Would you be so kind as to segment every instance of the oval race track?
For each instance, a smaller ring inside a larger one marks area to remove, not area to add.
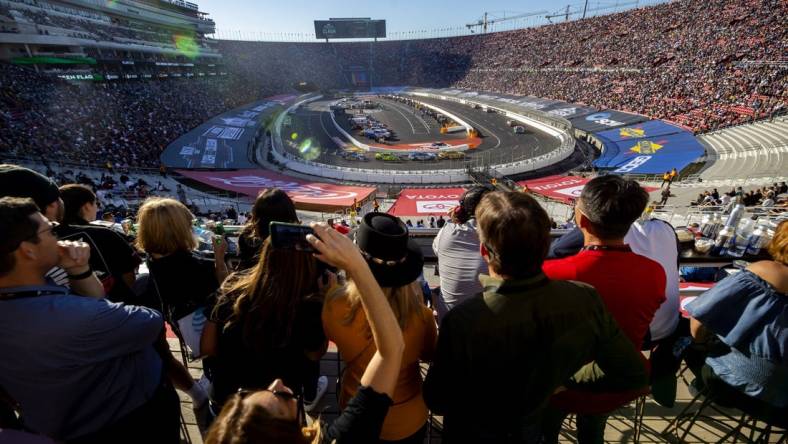
[[[506,117],[457,103],[423,98],[417,100],[439,107],[457,116],[478,129],[481,141],[477,149],[466,152],[466,160],[405,161],[397,162],[387,162],[375,160],[373,155],[366,155],[370,160],[365,162],[347,160],[340,156],[342,150],[333,138],[346,139],[335,127],[330,115],[329,106],[335,100],[319,100],[302,106],[291,116],[290,125],[285,125],[282,130],[283,138],[291,141],[293,146],[287,148],[289,152],[319,163],[359,168],[399,170],[416,170],[462,168],[465,162],[486,158],[491,164],[511,162],[518,159],[534,157],[559,147],[558,140],[544,133],[527,126],[525,134],[514,134],[513,129],[506,125]],[[366,110],[375,118],[393,130],[399,139],[391,144],[403,145],[462,139],[466,138],[465,133],[440,134],[440,128],[435,120],[427,116],[421,117],[408,105],[384,98],[372,97],[372,101],[380,105],[380,109]],[[363,144],[370,141],[349,129],[348,125],[337,118],[338,123]]]

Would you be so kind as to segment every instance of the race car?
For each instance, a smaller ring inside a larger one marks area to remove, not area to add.
[[[414,161],[433,161],[437,158],[436,154],[427,152],[417,152],[409,154],[408,159]]]
[[[397,156],[391,153],[376,153],[375,155],[375,159],[378,160],[389,162],[398,162],[402,160]]]
[[[464,159],[466,155],[462,152],[458,151],[443,151],[438,154],[439,159]]]
[[[345,160],[354,161],[367,161],[369,160],[364,154],[356,152],[345,152],[341,155]]]

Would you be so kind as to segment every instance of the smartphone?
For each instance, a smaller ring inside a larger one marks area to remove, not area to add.
[[[310,227],[305,225],[277,222],[270,222],[269,229],[272,247],[278,249],[287,249],[308,252],[314,252],[315,250],[312,246],[306,239],[306,234],[314,234],[314,230]]]

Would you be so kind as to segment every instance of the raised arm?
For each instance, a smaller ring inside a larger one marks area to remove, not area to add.
[[[361,300],[373,337],[377,350],[361,378],[361,384],[392,397],[400,369],[404,345],[404,341],[401,330],[387,300],[358,249],[350,238],[340,234],[326,225],[312,223],[316,236],[308,235],[307,239],[318,252],[314,255],[322,261],[346,271],[348,275],[355,283],[361,295]]]

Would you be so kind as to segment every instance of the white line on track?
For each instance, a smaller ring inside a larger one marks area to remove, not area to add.
[[[340,148],[339,147],[333,140],[333,136],[328,131],[323,121],[323,115],[327,113],[323,111],[320,111],[318,117],[322,128],[325,133],[335,146],[336,148]]]
[[[400,110],[395,107],[392,108],[401,115],[402,115],[405,120],[407,121],[411,128],[414,135],[416,134],[415,129],[415,128],[412,123]]]
[[[497,141],[496,145],[490,149],[494,149],[501,145],[501,139],[492,131],[491,131],[482,125],[474,121],[467,117],[467,115],[461,115],[460,117],[465,120],[469,122],[475,126],[482,129],[487,133],[491,134]],[[457,114],[456,111],[452,111],[456,114]]]
[[[401,112],[400,113],[398,109],[396,109],[401,107],[406,108],[408,108],[403,105],[399,105],[401,104],[391,101],[386,101],[387,104],[392,104],[395,109],[398,112],[410,122],[408,118]],[[424,125],[428,135],[429,133],[430,135],[430,128],[426,122],[419,116],[416,114],[414,109],[414,117],[415,117]],[[410,111],[409,107],[407,111]],[[415,128],[414,130],[414,135],[415,133]],[[410,126],[413,128],[413,125]]]

